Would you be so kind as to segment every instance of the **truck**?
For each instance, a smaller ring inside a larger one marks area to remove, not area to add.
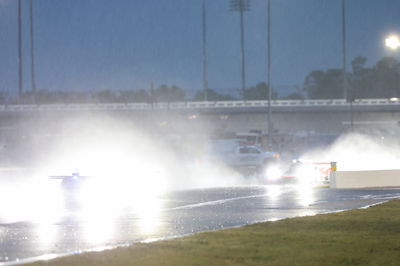
[[[279,153],[274,152],[264,151],[261,147],[253,145],[239,145],[234,148],[232,153],[223,154],[223,156],[225,163],[231,166],[238,167],[263,167],[279,159],[280,156]]]
[[[276,152],[266,151],[260,146],[256,145],[249,145],[243,144],[242,139],[227,139],[223,140],[214,141],[212,145],[214,160],[217,160],[230,167],[239,170],[244,173],[256,173],[261,171],[267,167],[265,166],[278,162],[280,158],[280,154]]]

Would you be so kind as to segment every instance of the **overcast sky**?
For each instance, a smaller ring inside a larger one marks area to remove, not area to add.
[[[36,76],[38,89],[58,90],[149,89],[152,82],[156,87],[162,84],[182,86],[189,95],[202,88],[202,41],[201,0],[33,0],[35,20]],[[301,87],[307,74],[315,69],[341,68],[341,0],[272,0],[272,85],[280,95],[285,95],[296,87]],[[368,57],[369,66],[390,53],[384,46],[384,37],[390,33],[400,32],[400,0],[347,0],[348,64],[357,55]],[[209,76],[209,87],[225,92],[240,87],[240,46],[239,13],[230,11],[229,0],[207,0]],[[245,35],[247,78],[247,85],[251,86],[266,80],[266,60],[267,15],[266,0],[251,0],[251,11],[245,13]],[[17,91],[18,84],[17,45],[17,0],[0,0],[0,90]],[[23,0],[24,30],[24,90],[30,90],[28,0]]]

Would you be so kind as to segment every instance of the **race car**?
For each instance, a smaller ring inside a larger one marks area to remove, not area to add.
[[[265,174],[265,181],[268,183],[291,183],[296,184],[319,185],[325,185],[329,183],[329,179],[330,173],[332,169],[331,163],[325,162],[317,162],[309,161],[293,160],[290,164],[272,165],[267,168]]]
[[[79,208],[80,204],[80,199],[79,198],[82,187],[85,185],[90,178],[89,176],[83,176],[79,174],[80,173],[76,171],[71,174],[72,175],[60,176],[50,176],[51,179],[58,179],[62,180],[60,184],[62,189],[65,207],[68,209],[75,209]]]

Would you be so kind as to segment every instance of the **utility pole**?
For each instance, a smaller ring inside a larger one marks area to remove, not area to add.
[[[267,35],[268,33],[267,42],[267,75],[268,97],[268,116],[267,114],[268,122],[268,148],[272,149],[272,136],[273,132],[272,117],[272,110],[271,106],[272,96],[271,75],[271,0],[267,0]]]
[[[250,10],[250,0],[231,0],[231,11],[238,11],[240,14],[240,33],[241,37],[240,41],[241,45],[241,82],[242,96],[244,96],[245,88],[246,90],[246,81],[245,62],[245,58],[244,37],[244,12]]]
[[[342,0],[342,57],[343,81],[343,91],[344,99],[347,101],[349,98],[347,87],[346,66],[346,60],[347,62],[346,53],[346,9],[345,0]]]
[[[347,69],[346,65],[347,61],[346,46],[346,1],[342,0],[342,61],[343,67],[342,65],[343,77],[343,95],[346,102],[349,102],[350,122],[350,127],[352,132],[354,128],[354,112],[353,108],[354,96],[351,90],[349,92],[347,81],[347,74],[346,76]]]
[[[30,42],[31,62],[31,87],[35,103],[36,103],[36,91],[35,72],[35,60],[34,37],[34,27],[33,8],[33,0],[30,0],[29,4],[30,8]]]
[[[22,45],[22,0],[18,0],[18,96],[19,100],[20,100],[22,96],[23,86],[23,70]]]
[[[202,34],[203,48],[203,85],[204,101],[208,101],[208,67],[207,48],[207,35],[206,6],[206,0],[203,0],[202,7],[202,26],[203,30]]]

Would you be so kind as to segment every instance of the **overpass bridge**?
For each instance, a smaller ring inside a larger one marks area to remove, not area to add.
[[[44,112],[61,112],[84,111],[140,111],[163,110],[184,110],[189,111],[199,110],[212,113],[213,112],[264,112],[268,105],[268,101],[254,100],[252,101],[219,101],[197,102],[180,102],[136,103],[101,103],[79,104],[36,104],[14,105],[0,105],[0,116],[9,113]],[[274,111],[279,112],[296,112],[300,111],[304,112],[323,111],[346,111],[351,104],[343,99],[319,99],[317,100],[275,100],[271,101],[271,106]],[[358,99],[352,102],[355,111],[400,111],[400,100],[380,99]]]
[[[95,117],[107,117],[123,119],[125,123],[131,124],[139,127],[155,127],[180,132],[201,132],[205,134],[216,131],[235,132],[246,132],[250,130],[259,130],[267,133],[268,126],[267,121],[268,101],[218,101],[216,102],[182,102],[160,103],[116,103],[82,104],[54,104],[32,105],[0,105],[0,137],[22,134],[49,134],[58,129],[64,120],[75,118],[80,118],[88,123]],[[350,104],[342,99],[323,99],[319,100],[275,100],[271,101],[273,131],[275,135],[283,136],[287,135],[296,136],[336,136],[344,132],[353,130],[380,135],[390,135],[395,136],[400,134],[400,102],[387,99],[358,99]]]

